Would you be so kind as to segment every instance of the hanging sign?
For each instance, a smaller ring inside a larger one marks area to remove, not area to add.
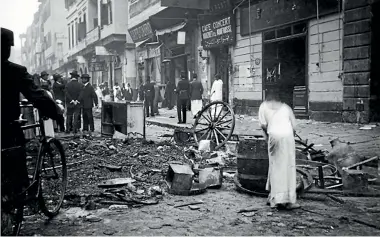
[[[105,62],[103,61],[101,62],[93,62],[89,63],[89,70],[90,72],[101,71],[107,71],[107,67]]]
[[[153,36],[153,31],[151,25],[149,21],[146,21],[130,29],[129,30],[130,35],[134,43],[136,43],[147,39]]]
[[[200,15],[199,20],[201,28],[202,45],[204,49],[208,49],[221,46],[222,45],[230,45],[235,43],[236,35],[235,19],[234,15],[227,13],[228,14],[216,15],[218,16],[212,15]]]

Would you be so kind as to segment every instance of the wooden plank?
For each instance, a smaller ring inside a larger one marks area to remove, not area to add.
[[[251,42],[250,43],[249,37],[242,37],[244,38],[237,37],[236,48],[246,47],[250,45],[255,45],[262,44],[262,39],[261,34],[253,34],[251,38]]]
[[[250,53],[250,48],[248,45],[247,47],[243,47],[235,49],[234,52],[234,56],[236,56],[245,55]],[[256,44],[258,45],[253,45],[251,46],[252,50],[252,52],[256,53],[261,52],[262,52],[262,44]]]
[[[345,60],[356,59],[365,59],[370,57],[370,47],[368,46],[361,46],[363,47],[345,48],[343,53],[344,57]]]
[[[338,40],[341,38],[341,30],[335,30],[333,31],[332,31],[320,34],[320,40],[325,43],[328,42]],[[309,38],[309,45],[318,44],[318,34],[314,35],[310,35]]]
[[[336,111],[319,111],[313,112],[315,111],[310,111],[310,119],[318,121],[335,122],[342,122],[342,112]]]
[[[347,0],[349,1],[345,1],[345,9],[347,9],[347,10],[361,7],[369,5],[369,0]]]
[[[321,72],[328,72],[339,71],[341,67],[341,62],[339,61],[334,61],[330,62],[324,62],[320,63],[320,68]]]
[[[242,99],[257,100],[261,100],[262,98],[262,91],[258,91],[254,92],[250,91],[236,91],[234,94],[236,99]]]
[[[371,42],[371,33],[369,32],[367,33],[357,34],[343,37],[343,45],[345,48],[348,47],[360,46],[369,45]]]
[[[321,42],[321,52],[328,52],[332,51],[339,50],[340,44],[339,40],[337,39],[338,40],[327,42]],[[313,44],[315,45],[309,45],[309,53],[312,54],[318,53],[318,44]]]
[[[342,111],[343,107],[343,103],[341,102],[323,102],[311,101],[309,104],[309,106],[310,110],[315,111]]]
[[[370,20],[368,19],[369,20],[365,20],[348,23],[344,24],[344,35],[349,35],[361,33],[367,32],[371,31]]]
[[[334,92],[328,91],[330,92],[310,92],[309,95],[309,101],[330,102],[342,102],[343,98],[343,92],[341,91],[332,91]]]
[[[322,82],[339,81],[341,81],[340,76],[339,78],[340,72],[341,71],[335,71],[331,72],[326,72],[318,73],[320,72],[314,73],[309,74],[309,83]]]
[[[369,98],[370,96],[370,86],[368,85],[354,85],[352,86],[344,86],[343,91],[343,97],[346,98]]]
[[[339,91],[343,91],[343,83],[340,81],[333,81],[329,82],[317,82],[309,83],[309,88],[310,92],[320,92]]]
[[[247,63],[247,61],[249,66],[250,59],[251,61],[249,54],[244,54],[246,55],[235,56],[234,59],[234,63],[237,64]],[[254,60],[255,59],[257,58],[262,59],[262,53],[260,52],[256,53],[253,53]]]
[[[364,6],[366,7],[357,8],[345,11],[345,15],[344,18],[346,23],[365,19],[369,19],[371,16],[371,11],[370,6]]]
[[[339,28],[340,28],[338,15],[336,15],[336,17],[330,21],[321,23],[319,24],[319,28],[318,30],[318,25],[317,21],[314,21],[310,23],[309,32],[310,35],[317,35],[319,30],[319,34],[324,33],[339,30]]]
[[[326,52],[321,53],[321,61],[322,63],[326,62],[330,62],[339,61],[340,59],[340,54],[339,49],[338,51],[334,51]],[[320,58],[318,53],[314,54],[310,54],[309,57],[309,63],[316,63],[320,62]]]
[[[369,85],[370,76],[370,72],[365,72],[361,73],[345,73],[344,78],[344,85],[357,85],[355,84],[364,85]]]
[[[343,110],[348,111],[356,111],[357,109],[357,104],[363,102],[365,112],[369,110],[369,106],[370,102],[369,98],[344,98],[343,101]]]
[[[344,61],[344,71],[345,73],[354,72],[362,72],[369,71],[370,69],[370,59],[360,59],[356,60],[348,60]]]

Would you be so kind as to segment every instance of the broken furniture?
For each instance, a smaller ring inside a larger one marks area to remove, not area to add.
[[[108,102],[102,101],[101,120],[101,134],[104,136],[113,136],[115,131],[115,130],[124,134],[127,135],[131,134],[141,136],[145,139],[145,121],[144,106],[142,102]]]
[[[171,164],[170,163],[168,172],[166,176],[166,182],[169,189],[169,193],[177,195],[181,195],[185,196],[198,194],[202,193],[206,191],[206,184],[197,183],[193,181],[194,175],[193,171],[189,165]]]

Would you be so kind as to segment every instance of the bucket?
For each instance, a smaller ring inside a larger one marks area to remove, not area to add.
[[[268,173],[269,165],[269,159],[267,149],[267,143],[263,136],[259,135],[253,136],[245,136],[239,137],[240,140],[238,145],[237,152],[237,176],[239,181],[243,188],[253,191],[265,191]]]

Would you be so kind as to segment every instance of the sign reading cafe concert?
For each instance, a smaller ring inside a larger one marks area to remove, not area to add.
[[[222,15],[203,15],[199,16],[199,21],[201,26],[202,46],[206,49],[217,47],[221,45],[226,45],[235,43],[236,32],[235,21],[233,14],[224,14]]]
[[[149,38],[153,35],[153,32],[149,21],[146,21],[130,29],[129,30],[130,35],[134,43],[145,40]]]

